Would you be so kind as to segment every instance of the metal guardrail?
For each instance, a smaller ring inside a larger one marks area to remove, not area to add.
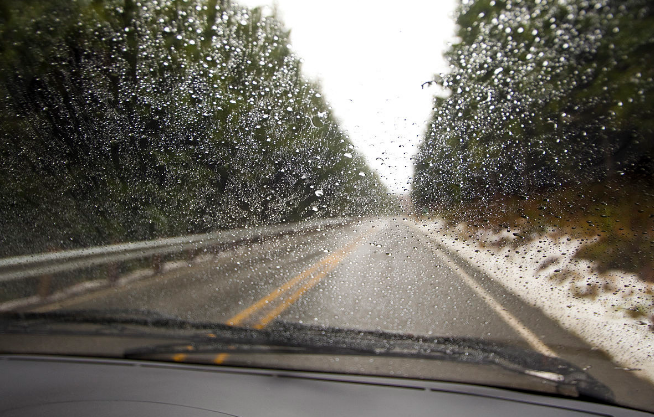
[[[49,277],[54,273],[68,272],[84,268],[103,265],[114,265],[127,261],[152,257],[155,271],[160,269],[161,256],[187,252],[191,252],[210,247],[225,245],[234,245],[254,241],[264,238],[296,233],[303,233],[346,224],[355,220],[350,218],[327,219],[295,223],[227,230],[209,233],[103,246],[57,252],[28,255],[0,259],[0,282],[18,280],[33,277]],[[47,296],[47,291],[40,291],[42,296]],[[118,277],[107,276],[108,281]]]

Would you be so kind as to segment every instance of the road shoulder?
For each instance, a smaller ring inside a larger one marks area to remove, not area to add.
[[[442,222],[436,221],[415,223],[409,221],[411,225],[426,234],[435,243],[463,260],[473,268],[505,287],[508,291],[524,300],[530,305],[537,308],[550,318],[558,322],[560,326],[587,341],[591,346],[604,350],[619,364],[636,375],[654,382],[654,333],[636,321],[613,311],[608,310],[605,305],[596,299],[576,296],[565,287],[554,285],[538,274],[539,270],[535,271],[526,267],[535,256],[526,252],[523,257],[507,256],[508,249],[490,249],[473,240],[463,241],[448,231]]]

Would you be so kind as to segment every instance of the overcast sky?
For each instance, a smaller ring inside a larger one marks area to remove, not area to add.
[[[456,6],[456,0],[409,0],[390,2],[363,0],[276,0],[277,9],[287,28],[291,29],[291,41],[294,51],[303,59],[303,72],[306,78],[319,81],[325,97],[332,107],[335,115],[356,146],[393,192],[406,192],[412,171],[411,157],[415,153],[429,116],[436,87],[420,88],[423,83],[432,79],[434,74],[447,71],[447,66],[441,55],[454,35],[453,13]],[[247,6],[273,5],[272,0],[239,0]]]

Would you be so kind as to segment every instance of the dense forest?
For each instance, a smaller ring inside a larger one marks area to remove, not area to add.
[[[521,244],[552,232],[590,242],[574,256],[593,260],[598,273],[614,269],[637,273],[641,278],[654,283],[654,107],[654,4],[648,0],[462,0],[456,16],[458,41],[445,54],[452,70],[435,78],[432,83],[439,85],[440,95],[435,97],[432,118],[416,157],[412,199],[419,214],[440,216],[453,224],[467,224],[468,236],[480,231],[504,232],[516,237],[512,244]]]
[[[471,201],[492,200],[500,196],[534,196],[546,189],[587,184],[619,179],[648,181],[651,190],[654,164],[654,8],[649,0],[466,0],[460,5],[457,16],[459,43],[454,44],[446,54],[452,71],[433,80],[447,93],[435,98],[432,119],[417,157],[412,197],[420,209],[427,211],[435,207],[451,207]]]
[[[317,216],[347,216],[367,214],[389,206],[387,191],[339,127],[317,84],[302,79],[299,59],[289,48],[289,33],[277,17],[224,0],[46,0],[35,2],[4,0],[0,7],[0,256],[209,231],[224,228],[295,221]]]

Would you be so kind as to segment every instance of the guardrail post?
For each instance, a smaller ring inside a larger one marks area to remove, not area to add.
[[[42,299],[44,299],[51,295],[52,289],[52,274],[44,274],[40,276],[37,291],[37,295]],[[47,252],[51,253],[60,251],[58,247],[53,245],[48,245]]]
[[[107,265],[106,272],[106,276],[107,280],[110,285],[116,285],[119,277],[119,265],[116,263],[112,263]]]
[[[39,280],[37,292],[38,296],[43,299],[47,298],[51,294],[52,274],[47,274],[41,276]]]
[[[152,260],[152,268],[155,274],[159,274],[161,272],[162,268],[161,255],[156,254],[158,255],[153,255]]]

